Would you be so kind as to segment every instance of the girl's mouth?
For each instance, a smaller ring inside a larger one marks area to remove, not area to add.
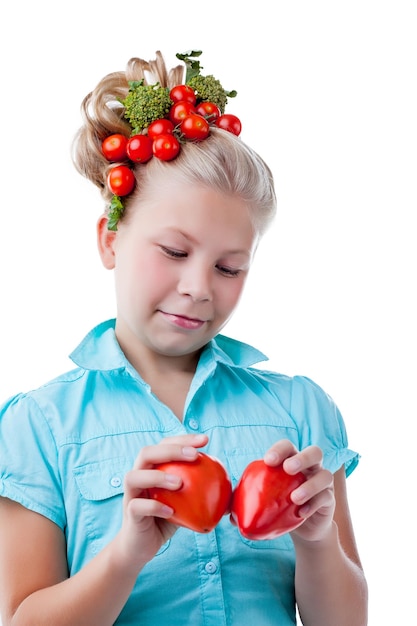
[[[204,320],[197,319],[175,314],[167,313],[161,311],[166,320],[172,324],[180,328],[188,330],[197,330],[201,328],[205,324]]]

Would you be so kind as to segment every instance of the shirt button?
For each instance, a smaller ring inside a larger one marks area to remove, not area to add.
[[[205,569],[207,573],[212,574],[216,572],[217,571],[217,567],[214,563],[210,561],[205,565]]]
[[[110,481],[110,485],[115,488],[119,488],[122,483],[122,481],[120,477],[118,476],[113,476]]]
[[[188,423],[189,427],[194,430],[197,430],[199,426],[199,424],[197,420],[195,419],[190,419]]]

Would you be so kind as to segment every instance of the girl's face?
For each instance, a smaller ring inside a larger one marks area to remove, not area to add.
[[[128,221],[120,223],[116,235],[106,230],[105,220],[99,231],[101,256],[106,267],[114,270],[117,302],[116,334],[121,345],[127,354],[141,358],[150,353],[166,357],[192,355],[217,334],[230,318],[240,298],[257,243],[257,235],[252,224],[248,208],[239,197],[224,195],[210,188],[175,184],[158,190],[157,195],[132,207]]]

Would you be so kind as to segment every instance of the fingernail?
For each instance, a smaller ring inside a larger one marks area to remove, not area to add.
[[[285,464],[285,468],[293,472],[300,470],[301,466],[301,464],[299,460],[295,458],[287,458]]]
[[[165,476],[165,480],[168,485],[177,486],[181,483],[181,479],[178,475],[172,474],[168,474],[168,472]]]
[[[168,518],[172,516],[174,512],[174,509],[166,505],[163,505],[161,509],[161,516],[165,516]]]
[[[301,503],[306,499],[307,495],[306,491],[302,488],[298,488],[293,491],[291,495],[291,499],[296,503]]]
[[[279,459],[278,454],[275,452],[269,451],[265,454],[264,458],[265,462],[272,464],[276,464]]]
[[[195,458],[197,455],[197,449],[191,446],[186,446],[182,448],[182,455],[188,458]]]

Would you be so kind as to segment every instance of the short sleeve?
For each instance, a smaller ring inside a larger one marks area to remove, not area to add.
[[[65,509],[63,503],[61,483],[59,475],[56,445],[48,424],[35,400],[29,395],[18,394],[0,406],[0,496],[6,497],[19,503],[29,509],[46,516],[62,528],[65,526]]]
[[[323,450],[323,465],[333,473],[344,465],[346,477],[354,470],[360,460],[360,455],[349,448],[345,423],[337,406],[333,400],[322,388],[309,378],[301,376],[294,376],[292,384],[290,413],[297,423],[300,434],[300,446],[317,445]]]

